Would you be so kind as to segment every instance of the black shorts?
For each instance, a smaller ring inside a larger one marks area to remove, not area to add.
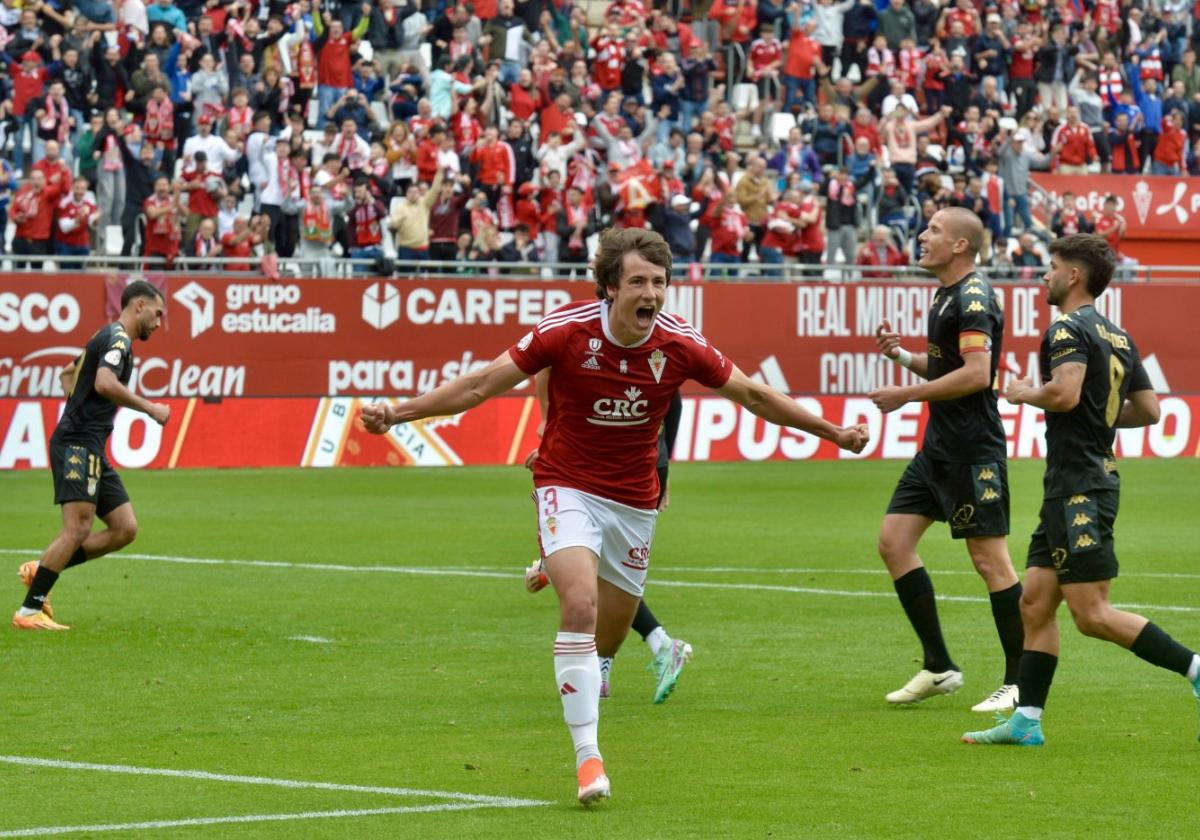
[[[1009,493],[1006,461],[1002,460],[973,464],[942,461],[929,458],[921,451],[906,468],[895,489],[887,509],[888,514],[918,514],[937,521],[949,521],[952,538],[1006,536],[1009,532]]]
[[[1071,496],[1045,499],[1041,508],[1038,526],[1032,536],[1028,553],[1027,567],[1054,568],[1060,584],[1092,582],[1108,580],[1118,577],[1118,565],[1115,553],[1113,529],[1119,506],[1119,490],[1095,490]]]
[[[55,493],[55,503],[60,505],[67,502],[88,502],[96,506],[96,516],[103,518],[118,507],[130,501],[128,495],[119,475],[108,461],[102,448],[97,448],[94,444],[78,443],[64,443],[52,438],[49,449],[50,461]]]

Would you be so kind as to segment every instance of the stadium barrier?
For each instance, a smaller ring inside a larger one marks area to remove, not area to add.
[[[592,283],[464,279],[254,281],[212,276],[157,276],[169,303],[166,324],[147,342],[136,342],[133,387],[150,399],[173,401],[175,415],[165,431],[133,413],[121,412],[112,448],[114,463],[135,466],[245,466],[371,463],[511,463],[531,447],[538,409],[522,392],[457,418],[412,425],[384,439],[368,438],[354,421],[360,400],[414,396],[486,363],[530,331],[542,317],[570,300],[592,298]],[[936,284],[875,280],[858,283],[681,283],[668,288],[667,308],[697,326],[714,345],[748,372],[788,393],[815,398],[824,414],[840,420],[853,411],[879,427],[871,457],[907,457],[911,426],[920,426],[919,405],[880,419],[863,395],[883,385],[912,382],[912,374],[877,354],[872,336],[881,319],[889,319],[910,349],[921,350]],[[35,274],[0,275],[0,469],[38,466],[63,401],[59,373],[118,309],[121,277]],[[1191,313],[1200,308],[1200,282],[1115,285],[1098,302],[1102,311],[1133,334],[1154,387],[1179,407],[1153,430],[1124,433],[1127,453],[1166,456],[1194,453],[1193,395],[1200,395],[1200,349],[1192,339]],[[770,431],[719,400],[687,388],[698,437],[682,436],[680,459],[713,460],[767,457],[833,457],[833,450],[787,432]],[[1041,285],[1021,283],[997,287],[1007,312],[1000,389],[1018,372],[1037,378],[1040,337],[1054,316]],[[1037,412],[1023,409],[1012,415],[1014,457],[1037,456],[1041,430]]]

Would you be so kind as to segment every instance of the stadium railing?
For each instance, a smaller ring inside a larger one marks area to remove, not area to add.
[[[463,279],[537,281],[541,280],[588,279],[588,266],[579,263],[545,262],[528,263],[506,262],[415,261],[333,258],[334,275],[322,274],[323,262],[297,257],[278,259],[279,281],[301,278],[351,279],[459,278]],[[850,264],[685,263],[674,266],[674,282],[778,282],[783,283],[885,281],[916,283],[929,283],[932,277],[918,266],[869,266]],[[43,255],[0,256],[0,273],[15,274],[53,272],[63,274],[158,273],[210,275],[215,274],[246,278],[265,278],[257,258],[251,258],[253,271],[231,271],[228,265],[246,265],[247,258],[177,257],[171,270],[147,258],[94,255],[82,257],[59,257]],[[1200,266],[1120,265],[1114,280],[1121,283],[1172,282],[1200,282]],[[1045,269],[1004,266],[980,266],[979,273],[993,282],[1040,282]],[[64,268],[61,263],[83,265],[82,269]],[[17,267],[17,263],[30,263],[33,267]]]

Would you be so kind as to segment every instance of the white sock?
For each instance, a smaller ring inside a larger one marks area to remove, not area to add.
[[[556,678],[565,717],[576,751],[577,767],[589,758],[601,758],[598,746],[599,695],[601,678],[594,634],[558,632],[554,648],[554,661]]]
[[[663,646],[669,644],[672,640],[662,626],[658,626],[647,636],[645,640],[653,655],[657,656]]]
[[[1028,720],[1040,721],[1043,711],[1042,707],[1024,706],[1018,706],[1015,712],[1019,713]]]
[[[34,615],[38,614],[41,610],[37,609],[26,608],[22,606],[18,609],[18,614],[23,617]]]
[[[1200,655],[1194,654],[1190,665],[1186,675],[1187,679],[1191,682],[1196,682],[1197,678],[1200,677]]]

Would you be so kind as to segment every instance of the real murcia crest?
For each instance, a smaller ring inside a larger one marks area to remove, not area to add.
[[[664,370],[667,359],[661,350],[656,349],[651,354],[648,361],[651,370],[657,383],[661,382],[661,378]]]

